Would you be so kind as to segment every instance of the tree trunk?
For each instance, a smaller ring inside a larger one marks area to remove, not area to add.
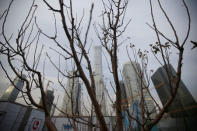
[[[48,116],[46,116],[45,119],[45,123],[47,127],[48,131],[57,131],[57,129],[54,124],[51,120],[52,119]]]

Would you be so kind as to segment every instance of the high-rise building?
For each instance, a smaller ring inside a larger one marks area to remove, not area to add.
[[[123,69],[123,74],[124,82],[126,93],[128,104],[132,106],[133,104],[138,103],[141,101],[141,90],[143,90],[144,102],[146,112],[150,113],[146,115],[148,115],[152,118],[154,117],[156,112],[155,109],[154,103],[150,95],[147,90],[148,89],[144,89],[144,85],[146,85],[146,82],[143,75],[141,79],[139,76],[141,75],[138,73],[142,71],[139,64],[135,62],[128,62],[124,64]]]
[[[54,97],[54,91],[52,90],[46,90],[47,103],[47,107],[49,111],[50,113],[53,105]],[[40,99],[40,105],[42,105],[42,99]]]
[[[121,98],[123,101],[127,99],[127,97],[124,83],[123,81],[119,81],[121,92]]]
[[[122,112],[126,107],[127,109],[128,105],[126,93],[125,86],[123,81],[119,81],[121,92],[121,101],[122,99],[121,104],[121,108]]]
[[[181,80],[179,84],[179,87],[176,96],[170,106],[169,106],[167,111],[169,112],[172,117],[176,117],[191,116],[197,116],[196,106],[197,106],[196,102],[186,87],[182,80]],[[162,105],[165,105],[167,101],[171,95],[171,90],[168,78],[168,76],[164,67],[161,67],[157,69],[157,70],[152,76],[151,78],[155,86],[157,87],[156,90],[161,101]],[[175,77],[176,73],[176,72],[172,66],[173,65],[168,65],[167,70],[168,68],[169,72],[171,78]],[[173,86],[172,88],[174,88]]]
[[[69,74],[70,78],[68,78],[67,82],[66,91],[64,96],[62,110],[65,113],[61,113],[61,115],[65,115],[63,114],[66,113],[70,115],[77,114],[81,115],[81,86],[79,82],[79,78],[77,77],[72,77],[74,76],[73,71],[71,71],[67,74]]]
[[[47,105],[50,112],[51,110],[53,105],[54,97],[54,91],[51,90],[47,90]]]
[[[24,81],[17,77],[14,79],[14,85],[11,84],[6,90],[2,97],[1,96],[1,100],[6,101],[14,102],[17,98],[18,95],[20,91],[20,89],[21,91],[24,85]],[[24,78],[27,76],[23,75],[21,76]]]
[[[94,51],[94,63],[95,69],[94,76],[96,88],[96,97],[99,104],[100,106],[101,104],[101,110],[104,115],[108,115],[106,113],[105,92],[105,87],[103,79],[102,64],[102,47],[100,46],[95,46],[94,49],[95,53]]]

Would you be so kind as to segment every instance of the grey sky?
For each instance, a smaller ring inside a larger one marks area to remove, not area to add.
[[[119,64],[119,68],[122,69],[123,64],[129,60],[126,53],[126,46],[130,43],[135,44],[137,50],[139,48],[143,50],[145,49],[149,50],[149,44],[156,42],[154,31],[146,25],[146,22],[152,23],[150,15],[150,9],[148,0],[130,0],[128,6],[125,22],[131,18],[132,20],[125,33],[123,38],[130,37],[131,39],[124,44],[119,50],[118,55]],[[196,0],[192,0],[186,1],[189,8],[192,20],[191,25],[191,33],[186,45],[183,63],[183,70],[182,79],[192,94],[197,101],[197,87],[196,89],[197,81],[197,49],[191,50],[192,44],[189,42],[190,40],[197,41],[197,16],[196,12],[197,2]],[[186,13],[181,0],[162,0],[164,7],[173,23],[174,23],[181,40],[184,38],[187,27],[187,22]],[[84,9],[85,15],[83,23],[85,25],[82,27],[86,28],[90,7],[92,2],[94,2],[93,23],[101,22],[101,17],[102,7],[101,0],[83,0],[83,2],[80,0],[73,0],[74,12],[80,18]],[[17,31],[17,26],[21,24],[22,20],[25,16],[25,15],[31,1],[23,0],[16,0],[12,7],[8,21],[6,31],[9,34]],[[36,14],[39,26],[43,29],[43,31],[52,36],[54,32],[54,22],[52,12],[48,10],[41,0],[36,1],[38,5],[38,9]],[[164,17],[159,10],[157,3],[154,2],[154,11],[158,25],[159,29],[172,38],[172,32],[169,28]],[[46,59],[47,63],[46,76],[51,80],[56,81],[57,73],[51,64]],[[49,50],[49,47],[53,47],[53,43],[49,40],[45,38],[41,38],[40,42],[45,44],[45,49],[49,54],[50,56],[58,56],[55,53]],[[149,62],[149,69],[153,69],[155,70],[160,66],[150,53]],[[89,36],[89,42],[93,39],[93,44],[98,45],[99,41],[96,36],[92,27]],[[0,80],[1,94],[4,88],[5,89],[6,84],[5,77],[1,68],[0,71],[1,75]],[[57,22],[58,29],[59,33],[59,37],[58,39],[62,42],[66,40],[62,31],[62,26],[60,22]],[[171,58],[171,63],[175,68],[177,64],[177,52],[172,49],[173,54]],[[0,13],[8,6],[8,0],[0,0]],[[105,62],[104,61],[103,69],[104,75],[111,78]],[[93,63],[92,52],[94,51],[90,51],[90,57]],[[52,1],[54,7],[57,7],[57,3],[54,1]],[[61,94],[62,90],[58,90],[57,94]],[[57,14],[57,21],[61,19],[59,17]],[[0,59],[3,60],[4,58],[0,55]],[[52,57],[54,61],[58,58]],[[64,62],[62,66],[66,66]],[[66,65],[69,66],[69,61]]]

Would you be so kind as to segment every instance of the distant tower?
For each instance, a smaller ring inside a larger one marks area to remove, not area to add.
[[[81,86],[79,82],[79,78],[78,77],[74,77],[72,78],[68,78],[67,83],[66,90],[63,101],[62,111],[70,115],[77,114],[81,115]],[[74,76],[73,73],[73,71],[70,71],[69,74],[70,77]],[[61,115],[64,115],[62,112]]]
[[[193,116],[197,116],[197,112],[196,109],[197,104],[196,102],[186,87],[182,80],[181,79],[179,86],[176,97],[175,97],[173,101],[169,107],[167,111],[170,112],[174,112],[170,114],[173,117]],[[166,105],[165,104],[171,95],[170,92],[170,88],[167,74],[165,69],[163,68],[165,67],[161,67],[157,69],[157,70],[152,76],[151,78],[155,86],[159,86],[156,89],[157,92],[160,99],[162,103],[162,105]],[[172,72],[170,73],[172,77],[176,75],[176,73],[172,65],[169,65],[168,68],[169,72],[170,71]],[[181,110],[179,111],[175,112],[177,111],[175,110]],[[196,108],[192,108],[193,107],[194,107]]]
[[[137,72],[141,71],[140,65],[138,63],[134,62],[128,62],[124,64],[123,69],[123,74],[124,82],[128,104],[132,105],[134,104],[138,105],[138,103],[140,103],[141,96],[140,94],[141,86],[145,87],[141,84],[141,80],[140,77],[139,77]],[[152,101],[151,97],[147,91],[148,90],[143,90],[144,97],[145,101],[145,109],[149,111],[147,112],[151,112],[154,111],[154,107],[155,108],[153,100]],[[143,77],[142,80],[145,85],[146,83],[146,82],[143,75]],[[152,113],[151,116],[153,118],[155,114],[156,113]]]
[[[121,101],[122,99],[121,106],[122,106],[121,109],[122,111],[126,108],[128,107],[128,102],[126,92],[125,86],[123,81],[119,81],[121,92]]]
[[[53,105],[54,97],[54,91],[50,90],[47,90],[47,101],[48,99],[47,104],[49,111],[50,113]]]
[[[54,96],[54,91],[52,90],[48,90],[48,89],[44,92],[46,93],[47,101],[47,107],[49,111],[50,113],[53,106]],[[40,105],[43,105],[42,100],[41,98],[40,101]]]
[[[101,104],[101,109],[103,114],[106,115],[106,109],[105,96],[105,92],[104,90],[105,86],[103,80],[102,65],[102,47],[100,46],[95,46],[94,49],[94,60],[95,72],[94,76],[96,88],[96,96],[97,100],[99,103],[100,106]]]
[[[123,101],[127,99],[126,93],[125,86],[123,81],[119,81],[121,92],[121,98]]]
[[[102,78],[102,74],[103,76],[102,71],[102,47],[100,46],[95,46],[94,49],[95,53],[94,51],[94,61],[95,65],[94,63],[95,67],[95,75],[98,77]]]
[[[22,89],[24,85],[24,81],[17,77],[14,79],[14,85],[11,84],[6,90],[2,97],[1,96],[1,100],[6,101],[14,102],[17,98],[18,95],[20,91],[18,90],[22,90]],[[21,76],[24,78],[26,78],[26,76],[24,75]],[[15,88],[14,86],[15,84]]]

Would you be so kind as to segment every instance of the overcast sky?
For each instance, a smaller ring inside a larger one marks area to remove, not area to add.
[[[122,69],[123,64],[129,61],[128,57],[126,53],[126,46],[130,43],[134,43],[137,49],[150,50],[149,44],[152,44],[156,42],[155,34],[154,34],[153,30],[148,27],[145,23],[152,23],[150,13],[149,0],[130,0],[128,6],[125,21],[132,20],[126,31],[122,39],[130,37],[129,41],[125,42],[125,44],[121,46],[118,52],[119,68]],[[192,46],[189,40],[197,41],[197,1],[195,0],[186,0],[191,16],[191,32],[188,40],[186,44],[185,49],[183,63],[183,68],[182,79],[188,88],[191,93],[197,101],[197,87],[196,89],[197,81],[197,49],[191,50]],[[181,42],[185,36],[187,28],[187,19],[186,12],[181,1],[182,0],[162,0],[163,5],[174,25],[178,33]],[[17,33],[17,28],[21,23],[24,18],[28,8],[30,5],[30,0],[15,0],[10,12],[6,26],[6,34]],[[100,16],[102,11],[102,7],[101,0],[83,0],[83,2],[80,0],[73,0],[74,12],[80,18],[84,9],[85,15],[83,23],[85,29],[86,28],[90,8],[92,3],[94,3],[93,19],[93,23],[98,24],[101,20]],[[54,35],[54,21],[52,12],[48,10],[41,0],[37,0],[38,9],[36,14],[39,26],[46,32],[50,35]],[[173,34],[162,13],[158,8],[158,4],[154,1],[154,11],[159,29],[172,39],[174,39]],[[47,78],[55,82],[56,81],[57,73],[47,59],[46,61],[50,64],[47,64],[46,74]],[[53,52],[49,50],[49,47],[53,46],[53,43],[49,40],[45,38],[41,38],[40,43],[45,43],[45,52],[48,52],[50,56],[56,56]],[[2,94],[9,82],[5,80],[5,76],[3,73],[2,69],[0,69],[1,76],[0,77],[0,82],[1,94]],[[149,60],[149,70],[152,69],[155,71],[160,65],[154,58],[150,53]],[[62,31],[62,27],[59,16],[57,14],[57,27],[59,31],[59,35],[58,39],[61,41],[65,41],[64,35]],[[91,27],[89,38],[89,43],[92,39],[94,45],[99,45],[99,41],[96,37],[94,30]],[[175,69],[177,65],[177,53],[173,48],[172,50],[173,54],[171,58],[171,63]],[[9,0],[0,0],[0,12],[7,8]],[[109,71],[108,71],[106,63],[104,62],[103,68],[104,76],[111,78]],[[55,92],[63,97],[61,89]],[[93,51],[90,51],[90,57],[93,64],[93,59],[92,55]],[[52,1],[53,7],[57,7],[56,1]],[[70,63],[66,62],[61,66],[69,66]],[[4,61],[4,58],[0,54],[0,59]],[[54,61],[58,59],[56,58],[52,57]],[[52,86],[56,87],[57,83]],[[2,21],[0,24],[2,25]]]

